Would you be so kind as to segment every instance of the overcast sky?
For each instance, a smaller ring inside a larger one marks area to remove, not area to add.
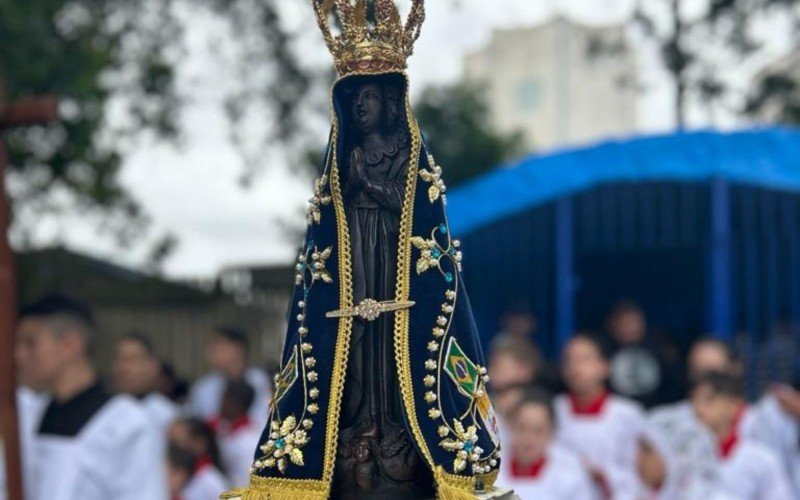
[[[301,208],[310,194],[310,183],[291,174],[292,166],[276,162],[269,164],[253,188],[243,190],[236,182],[242,171],[241,158],[228,141],[228,128],[219,105],[218,92],[220,71],[208,51],[208,34],[216,29],[213,20],[200,18],[193,22],[188,34],[190,55],[180,67],[181,85],[192,90],[195,99],[185,114],[186,142],[180,149],[148,140],[126,159],[123,175],[124,183],[153,219],[152,235],[171,230],[180,240],[179,248],[166,264],[167,274],[177,277],[211,277],[223,266],[287,262],[293,258],[296,241],[286,241],[278,220],[303,222]],[[409,68],[412,82],[412,94],[427,85],[453,81],[461,76],[463,55],[487,44],[493,29],[526,26],[545,22],[558,12],[583,23],[600,24],[619,22],[630,13],[630,0],[491,0],[460,0],[454,3],[443,0],[427,0],[428,16]],[[58,238],[72,248],[118,262],[131,264],[142,261],[141,249],[123,253],[105,238],[98,236],[93,221],[70,219],[43,226],[38,239],[44,243]],[[641,55],[641,70],[652,85],[640,102],[639,122],[643,131],[665,130],[671,127],[670,94],[652,54]],[[329,56],[305,1],[292,2],[287,12],[290,27],[304,32],[299,51],[313,64],[329,64]]]

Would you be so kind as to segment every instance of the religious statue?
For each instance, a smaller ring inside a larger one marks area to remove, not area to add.
[[[402,115],[402,81],[386,77],[359,77],[343,87],[351,127],[345,134],[348,174],[344,184],[343,197],[351,246],[354,303],[370,299],[381,302],[394,300],[396,285],[397,251],[402,210],[410,156],[410,137]],[[404,424],[402,403],[393,346],[393,317],[383,313],[373,320],[357,317],[352,324],[348,365],[341,410],[339,444],[334,486],[347,499],[349,492],[364,494],[371,491],[375,498],[428,498],[432,496],[432,476],[423,463]]]
[[[308,208],[308,230],[297,260],[288,331],[267,424],[255,454],[249,485],[222,497],[249,499],[380,499],[384,500],[473,499],[482,491],[491,490],[498,471],[500,447],[496,420],[486,389],[488,378],[469,301],[461,279],[461,251],[450,231],[445,212],[446,194],[441,169],[427,150],[409,104],[406,65],[424,18],[424,0],[414,0],[405,24],[392,0],[375,0],[369,16],[365,0],[312,0],[322,33],[334,59],[339,77],[333,88],[333,124],[324,165]],[[332,33],[330,16],[339,15],[341,34]]]

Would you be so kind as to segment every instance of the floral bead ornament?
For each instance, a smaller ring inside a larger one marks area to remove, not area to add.
[[[316,284],[330,284],[334,281],[326,263],[332,254],[332,247],[319,248],[313,240],[309,240],[298,256],[295,267],[296,303],[293,309],[297,311],[293,319],[296,325],[296,340],[292,348],[290,356],[279,373],[275,376],[275,393],[270,404],[269,423],[265,432],[269,435],[258,448],[251,470],[251,475],[270,468],[276,468],[281,474],[285,474],[290,465],[301,467],[305,465],[304,447],[310,441],[308,432],[314,425],[313,417],[319,412],[318,400],[321,392],[316,384],[319,380],[319,374],[315,369],[317,361],[313,354],[313,345],[309,340],[309,328],[307,324],[308,297]],[[303,408],[299,418],[293,413],[282,417],[280,410],[280,402],[300,379],[303,393]],[[308,212],[316,214],[313,218],[321,217],[318,205],[312,204]],[[318,180],[315,187],[318,192],[323,186]],[[323,175],[322,182],[327,178]]]
[[[441,222],[420,230],[415,227],[414,234],[411,238],[413,274],[411,281],[412,293],[417,288],[425,291],[425,300],[419,300],[411,312],[412,328],[419,338],[411,342],[423,347],[424,355],[411,358],[422,365],[421,379],[413,381],[424,418],[419,421],[424,433],[430,428],[437,437],[438,452],[449,455],[447,472],[456,475],[468,475],[474,478],[476,490],[481,491],[494,482],[499,464],[500,444],[497,420],[487,393],[488,377],[467,295],[461,283],[461,270],[463,257],[459,241],[451,236],[444,210],[446,200],[443,195],[446,188],[441,179],[441,169],[436,164],[432,156],[428,155],[428,168],[419,170],[423,181],[419,187],[429,199],[430,205],[424,208],[432,219],[440,218]]]

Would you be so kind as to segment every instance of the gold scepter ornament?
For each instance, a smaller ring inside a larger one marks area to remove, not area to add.
[[[357,306],[331,311],[325,314],[327,318],[355,317],[359,317],[367,321],[373,321],[378,318],[381,314],[409,308],[416,303],[412,301],[383,301],[379,302],[373,299],[364,299]]]

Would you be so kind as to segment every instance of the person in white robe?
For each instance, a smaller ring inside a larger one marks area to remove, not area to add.
[[[702,337],[693,343],[687,355],[687,381],[690,385],[703,376],[709,373],[723,373],[738,375],[741,368],[730,346],[720,339],[709,337]],[[684,428],[688,422],[701,426],[695,415],[691,402],[688,398],[675,403],[661,406],[654,409],[650,412],[651,417],[660,427],[669,432],[671,428]]]
[[[497,413],[496,417],[498,426],[501,449],[506,450],[511,448],[511,434],[509,421],[509,415],[519,403],[528,388],[532,386],[528,384],[516,384],[497,390],[493,389],[490,395],[493,405]]]
[[[638,437],[644,418],[644,412],[636,402],[608,393],[606,382],[609,372],[609,365],[603,346],[597,338],[586,334],[578,334],[572,338],[564,350],[563,361],[563,377],[569,393],[557,397],[555,401],[556,419],[558,423],[557,437],[560,444],[577,455],[589,470],[595,485],[595,498],[612,498],[618,491],[630,489],[630,480],[634,476]]]
[[[90,360],[95,329],[90,310],[82,303],[63,296],[51,295],[22,309],[18,324],[15,356],[23,381],[48,392],[45,402],[33,416],[35,433],[31,437],[29,458],[23,462],[33,481],[27,500],[114,500],[166,499],[167,491],[162,459],[157,459],[161,450],[157,434],[147,420],[147,416],[134,399],[128,396],[115,396],[105,391]]]
[[[221,472],[208,461],[202,461],[198,463],[192,453],[174,445],[169,447],[167,468],[170,488],[171,500],[217,500],[220,494],[227,486],[226,481]]]
[[[570,452],[555,445],[555,416],[550,397],[541,390],[534,388],[526,391],[516,406],[507,413],[510,424],[510,449],[501,463],[498,481],[502,486],[512,488],[520,498],[543,500],[591,500],[593,496],[593,487],[587,472],[578,459]]]
[[[228,327],[220,327],[214,331],[206,350],[206,357],[212,372],[198,379],[193,385],[189,395],[188,408],[189,413],[205,420],[210,419],[220,414],[222,396],[227,383],[231,381],[244,380],[254,388],[256,395],[249,411],[251,417],[257,424],[262,425],[266,423],[269,402],[272,395],[271,382],[263,370],[253,367],[248,367],[248,342],[246,334],[239,329]]]
[[[743,403],[738,411],[737,428],[738,434],[749,440],[756,441],[766,446],[776,453],[790,478],[795,489],[795,493],[800,499],[800,446],[797,421],[800,416],[800,409],[797,418],[793,418],[788,404],[780,404],[792,398],[797,392],[788,387],[777,387],[760,399],[756,404],[748,405]],[[741,367],[730,346],[719,339],[704,337],[694,343],[687,358],[688,378],[691,383],[709,373],[722,373],[737,376],[741,373]],[[652,419],[669,432],[695,425],[700,430],[706,430],[695,414],[691,401],[687,399],[676,404],[655,409],[652,413]]]
[[[774,387],[765,395],[761,399],[756,406],[755,417],[742,431],[743,435],[765,444],[777,454],[792,484],[795,497],[800,499],[800,393],[790,386],[780,385]]]
[[[23,492],[31,492],[36,479],[31,475],[32,468],[29,464],[33,437],[36,430],[37,419],[46,400],[42,395],[25,386],[20,386],[16,392],[16,405],[18,417],[18,425],[19,429],[23,479]],[[0,500],[7,500],[6,468],[3,444],[0,440]]]
[[[196,417],[187,417],[176,420],[169,428],[169,446],[178,448],[189,452],[193,458],[191,475],[181,490],[180,498],[184,500],[215,500],[231,486],[225,476],[220,452],[215,433],[210,424]]]
[[[117,391],[129,394],[138,400],[147,414],[151,423],[158,429],[162,436],[162,442],[166,443],[167,428],[179,415],[179,407],[162,394],[157,391],[161,365],[152,343],[147,337],[139,333],[130,333],[123,336],[117,341],[112,366],[115,387]]]
[[[717,442],[720,486],[724,493],[734,500],[790,500],[796,498],[793,492],[785,470],[776,454],[767,446],[742,434],[741,418],[745,407],[743,397],[743,385],[738,378],[727,374],[712,373],[700,378],[695,384],[692,394],[692,404],[697,417],[707,428]]]
[[[726,496],[721,491],[717,466],[716,450],[708,432],[698,432],[697,426],[692,424],[671,428],[667,431],[655,420],[648,418],[639,439],[639,446],[637,458],[636,492],[632,495],[624,494],[618,499],[653,500],[725,500]]]
[[[225,477],[219,469],[209,462],[200,462],[195,465],[192,475],[180,493],[180,500],[218,500],[221,494],[227,490],[230,486]]]
[[[255,425],[248,413],[248,409],[252,403],[254,396],[254,390],[245,382],[230,382],[223,395],[222,408],[221,414],[210,422],[211,428],[215,431],[225,472],[231,483],[235,485],[245,485],[249,483],[249,477],[253,462],[256,448],[263,429],[259,426]]]

